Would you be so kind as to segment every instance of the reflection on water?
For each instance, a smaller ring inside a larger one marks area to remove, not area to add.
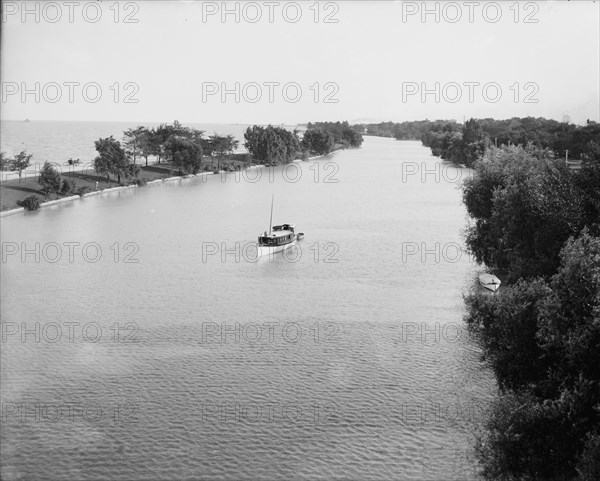
[[[464,328],[462,294],[472,282],[477,268],[459,249],[465,214],[455,180],[469,173],[439,164],[420,143],[367,137],[362,148],[282,169],[189,179],[104,195],[3,220],[2,241],[20,249],[2,264],[2,316],[5,338],[2,344],[2,479],[477,479],[472,446],[473,432],[496,386]],[[306,237],[292,254],[254,263],[247,248],[268,227],[271,195],[275,196],[274,223],[293,222]],[[439,173],[422,176],[424,166]],[[21,246],[34,251],[22,258]]]

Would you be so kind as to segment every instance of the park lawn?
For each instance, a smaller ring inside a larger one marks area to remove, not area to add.
[[[46,196],[42,190],[42,186],[38,182],[38,175],[24,178],[20,183],[18,179],[12,179],[1,183],[0,188],[0,202],[2,211],[17,208],[18,206],[16,202],[24,200],[28,196],[35,195],[39,196],[42,202],[64,197],[63,195],[53,193]],[[96,182],[98,182],[98,190],[124,185],[133,184],[133,179],[128,179],[120,184],[113,179],[108,183],[106,177],[99,175],[95,172],[85,171],[77,171],[61,174],[62,178],[72,180],[76,182],[75,192],[81,187],[88,187],[89,191],[96,191]],[[172,175],[170,166],[164,164],[156,165],[142,166],[137,178],[149,181],[168,177]]]
[[[36,175],[23,178],[20,183],[18,179],[8,180],[0,183],[0,201],[1,211],[17,208],[17,201],[21,201],[32,195],[37,195],[43,202],[65,197],[60,194],[53,194],[45,195]],[[120,185],[113,177],[109,183],[105,176],[100,175],[92,170],[61,173],[62,178],[76,181],[75,192],[82,187],[88,187],[88,192],[96,190],[96,182],[98,182],[98,191],[121,185],[130,185],[135,183],[135,179],[123,179]],[[227,170],[235,170],[245,167],[251,161],[246,154],[235,154],[221,160],[207,158],[203,160],[203,170],[212,172],[218,169]],[[146,165],[140,165],[141,169],[137,179],[148,181],[156,180],[178,175],[178,171],[166,163]]]

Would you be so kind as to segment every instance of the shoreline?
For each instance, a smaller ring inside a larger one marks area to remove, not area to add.
[[[78,200],[82,200],[86,198],[133,188],[139,188],[139,184],[130,184],[130,185],[111,187],[85,193],[81,195],[73,195],[40,203],[39,210],[61,204]],[[180,175],[163,178],[159,178],[148,181],[145,185],[148,185],[203,176],[229,174],[235,174],[235,171],[227,171],[221,170],[217,172],[212,172],[208,171],[195,174]],[[17,208],[0,211],[0,219],[19,214],[29,212],[23,207],[17,207]],[[289,163],[296,163],[305,162],[329,156],[343,148],[338,148],[327,154],[310,157],[306,159],[295,159]],[[238,171],[255,169],[267,167],[277,167],[275,166],[267,166],[262,164],[248,166]]]

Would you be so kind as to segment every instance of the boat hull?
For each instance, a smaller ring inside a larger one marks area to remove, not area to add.
[[[479,281],[482,287],[493,292],[497,291],[500,286],[501,282],[497,277],[491,274],[486,274],[479,275]]]
[[[293,241],[283,245],[271,246],[264,246],[258,245],[257,248],[258,259],[262,259],[271,257],[278,253],[286,250],[292,247],[297,245],[297,239],[294,239]]]

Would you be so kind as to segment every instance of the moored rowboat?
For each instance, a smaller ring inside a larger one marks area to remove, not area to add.
[[[501,281],[497,277],[492,274],[487,273],[483,273],[479,275],[479,281],[482,286],[487,289],[494,292],[500,287]]]

